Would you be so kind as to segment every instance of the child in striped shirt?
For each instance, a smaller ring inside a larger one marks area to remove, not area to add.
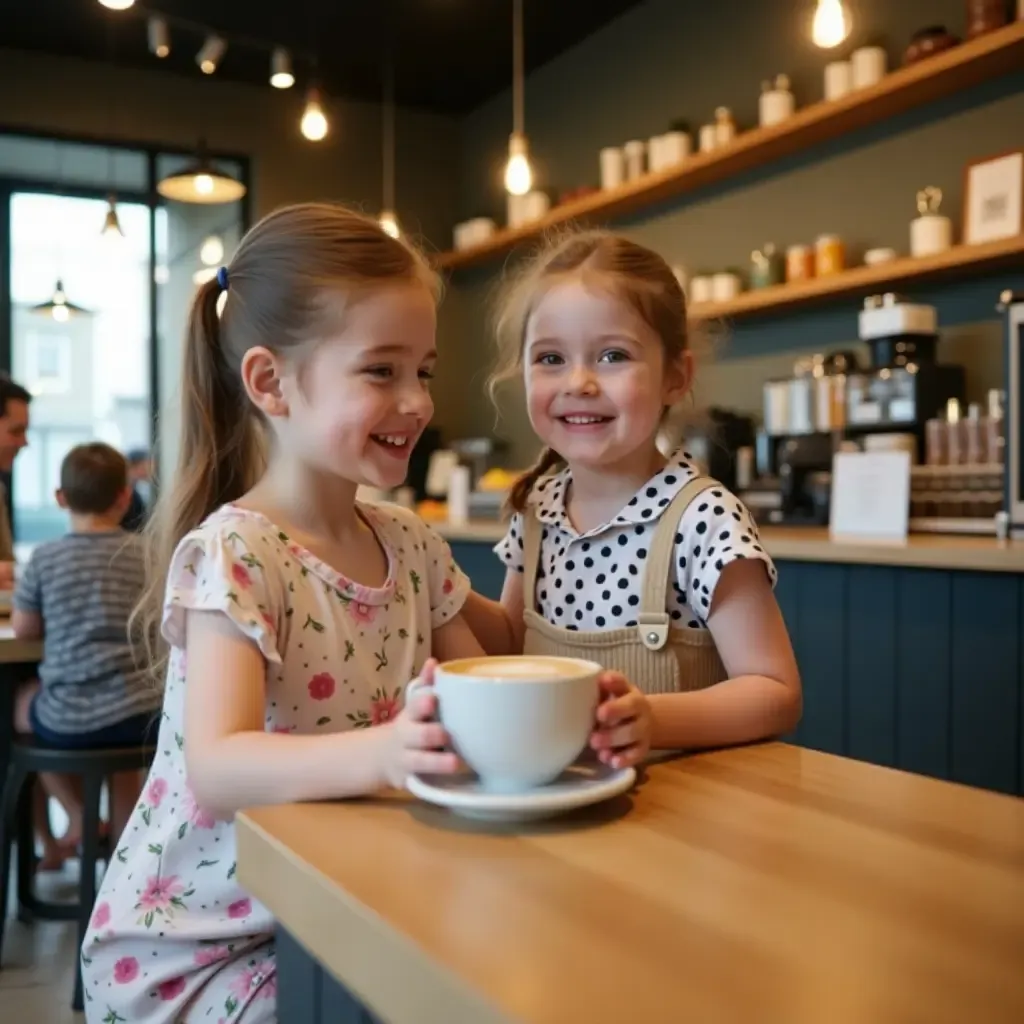
[[[38,681],[25,684],[16,696],[16,729],[53,746],[74,749],[140,745],[155,734],[161,695],[152,685],[143,666],[137,663],[128,632],[129,618],[145,587],[144,563],[137,539],[119,527],[130,498],[125,457],[106,444],[96,443],[73,447],[62,463],[58,502],[70,514],[71,530],[66,536],[35,548],[15,590],[12,626],[18,637],[44,640]],[[59,842],[50,831],[44,794],[37,791],[37,825],[44,851],[41,869],[57,869],[81,842],[82,796],[73,777],[44,774],[41,781],[44,793],[56,798],[68,813],[70,827]],[[136,772],[114,778],[111,795],[111,829],[119,836],[141,791]]]

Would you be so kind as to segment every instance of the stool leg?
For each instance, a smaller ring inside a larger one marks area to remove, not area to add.
[[[76,951],[76,976],[72,1007],[76,1011],[83,1010],[83,987],[81,969],[81,949],[93,911],[96,895],[96,868],[99,855],[100,803],[103,780],[102,775],[86,774],[83,779],[83,846],[80,867],[78,935],[78,945]]]
[[[0,799],[0,964],[2,959],[4,931],[8,908],[12,848],[16,840],[16,824],[19,799],[25,780],[24,773],[11,765]]]
[[[24,923],[29,923],[33,920],[38,903],[35,892],[35,833],[33,815],[33,788],[40,784],[37,774],[29,773],[25,777],[20,793],[16,811],[17,881],[18,919]]]

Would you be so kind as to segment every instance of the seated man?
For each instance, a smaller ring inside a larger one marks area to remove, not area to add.
[[[94,443],[74,447],[63,460],[57,502],[70,513],[71,532],[35,549],[15,589],[12,625],[18,637],[44,639],[39,681],[26,684],[17,695],[15,725],[19,732],[33,734],[48,743],[70,749],[139,745],[155,735],[161,693],[151,682],[129,637],[129,618],[144,589],[145,575],[139,540],[119,527],[130,499],[125,457],[106,444]],[[49,830],[44,797],[38,824],[44,849],[43,868],[57,868],[80,844],[82,825],[81,795],[70,777],[43,775],[43,788],[65,806],[70,822],[67,834],[59,844]],[[111,829],[119,837],[138,797],[141,781],[134,772],[114,778],[111,795]]]

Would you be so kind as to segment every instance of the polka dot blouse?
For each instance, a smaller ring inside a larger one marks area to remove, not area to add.
[[[566,512],[565,499],[571,475],[568,469],[538,482],[527,501],[542,526],[540,560],[537,575],[536,609],[549,623],[573,630],[598,630],[635,626],[641,600],[645,561],[659,517],[680,489],[700,472],[687,452],[677,451],[663,468],[634,495],[612,521],[580,535],[573,526]],[[717,487],[699,494],[683,513],[677,527],[666,609],[676,624],[705,629],[715,588],[725,566],[741,558],[763,561],[773,587],[777,570],[760,542],[751,514],[730,491]],[[523,573],[523,518],[515,513],[505,537],[495,547],[495,552],[509,568]]]

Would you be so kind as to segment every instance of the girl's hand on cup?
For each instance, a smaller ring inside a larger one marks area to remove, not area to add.
[[[432,688],[436,660],[430,658],[407,691],[405,705],[398,716],[381,730],[386,735],[382,773],[387,783],[396,788],[404,788],[409,774],[451,774],[461,769],[461,760],[448,749],[449,740],[444,728],[436,720],[437,700]]]
[[[598,679],[602,697],[596,712],[596,727],[589,742],[601,762],[617,769],[635,765],[643,761],[650,749],[652,726],[650,706],[646,696],[618,672],[604,672]]]

